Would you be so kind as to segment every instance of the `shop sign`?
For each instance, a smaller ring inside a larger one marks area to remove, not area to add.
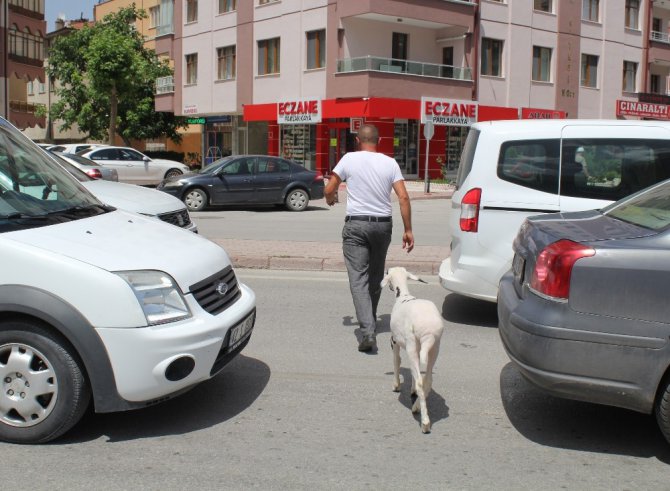
[[[350,118],[350,132],[355,134],[358,133],[358,132],[360,128],[363,124],[363,118]]]
[[[563,119],[566,117],[566,113],[563,111],[540,109],[530,108],[521,108],[521,119]]]
[[[183,108],[183,113],[184,115],[188,115],[197,114],[198,110],[197,105],[185,105]]]
[[[421,123],[431,122],[435,125],[458,126],[469,126],[477,121],[477,117],[478,103],[471,101],[422,97],[421,102]]]
[[[199,117],[197,118],[187,118],[186,120],[187,124],[193,124],[191,125],[200,124],[205,124],[206,122],[205,118],[203,117]]]
[[[217,116],[207,117],[206,120],[207,123],[218,123],[231,124],[232,122],[232,116],[230,115],[223,115],[221,116]]]
[[[303,124],[318,123],[322,121],[321,105],[321,101],[317,100],[297,100],[295,101],[279,102],[277,105],[277,120],[278,124]]]
[[[619,116],[631,116],[658,119],[668,119],[669,117],[668,105],[621,100],[617,100],[616,115]]]

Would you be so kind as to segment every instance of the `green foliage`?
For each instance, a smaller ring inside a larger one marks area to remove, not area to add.
[[[64,121],[60,129],[67,130],[75,123],[93,139],[107,139],[111,131],[111,114],[116,113],[116,129],[124,140],[155,138],[164,135],[175,141],[180,141],[178,129],[186,127],[185,118],[177,117],[170,113],[159,113],[154,110],[154,90],[156,78],[172,75],[172,70],[167,63],[158,59],[155,52],[144,47],[144,39],[134,26],[135,21],[146,17],[144,10],[138,10],[134,5],[105,16],[102,21],[57,38],[50,50],[47,74],[58,81],[56,91],[61,100],[51,105],[51,118]]]

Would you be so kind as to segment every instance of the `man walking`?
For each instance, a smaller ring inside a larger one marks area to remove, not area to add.
[[[391,189],[398,197],[404,228],[402,240],[404,249],[409,253],[415,247],[411,223],[411,207],[409,198],[399,166],[393,158],[377,152],[379,137],[377,127],[366,123],[359,130],[356,138],[360,151],[346,153],[333,170],[324,192],[327,203],[331,206],[337,202],[337,191],[341,182],[347,182],[347,212],[342,233],[345,264],[348,272],[350,288],[362,336],[358,349],[364,353],[376,349],[376,313],[380,296],[386,256],[392,235],[392,214]]]

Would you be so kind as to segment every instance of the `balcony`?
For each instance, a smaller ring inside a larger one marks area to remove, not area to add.
[[[156,37],[170,35],[174,34],[174,28],[173,24],[169,24],[156,26]]]
[[[651,31],[650,34],[650,40],[663,43],[670,44],[670,35],[666,32]]]
[[[12,112],[22,113],[29,114],[34,114],[41,108],[45,108],[45,104],[39,104],[29,103],[24,101],[14,100],[10,100],[9,107]]]
[[[368,72],[379,72],[424,77],[453,79],[454,80],[472,81],[472,70],[468,67],[462,67],[388,58],[369,56],[338,60],[337,67],[337,73]]]
[[[174,76],[168,76],[166,77],[161,77],[156,79],[156,95],[163,94],[174,93]]]

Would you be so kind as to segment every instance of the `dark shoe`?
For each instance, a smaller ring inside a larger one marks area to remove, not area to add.
[[[358,346],[358,351],[363,352],[368,352],[373,350],[377,348],[375,336],[364,336]]]

